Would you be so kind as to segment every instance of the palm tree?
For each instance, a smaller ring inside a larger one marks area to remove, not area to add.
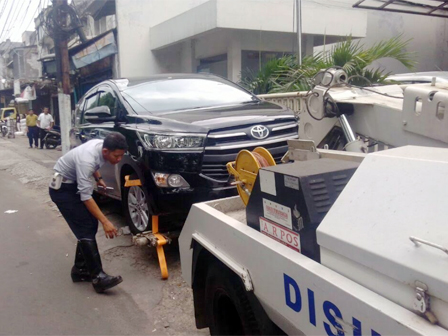
[[[270,60],[258,71],[254,71],[248,68],[242,71],[240,77],[241,77],[240,82],[241,85],[250,91],[255,94],[260,94],[267,93],[273,89],[275,84],[274,79],[277,78],[276,74],[280,72],[294,67],[295,63],[295,57],[293,56],[286,55],[280,58],[274,58]]]
[[[340,67],[346,71],[352,84],[358,85],[375,84],[383,84],[387,82],[386,78],[391,74],[381,69],[373,68],[372,63],[382,58],[392,58],[397,60],[411,70],[415,65],[414,54],[406,50],[410,40],[403,40],[401,35],[393,38],[376,43],[371,47],[367,47],[358,40],[354,40],[350,37],[332,47],[329,52],[321,52],[311,56],[307,56],[302,60],[302,65],[298,65],[295,59],[290,56],[283,57],[276,64],[278,65],[275,70],[273,64],[269,64],[269,71],[262,69],[257,75],[252,77],[250,81],[242,81],[243,86],[251,90],[250,83],[257,83],[257,93],[303,91],[308,91],[312,86],[312,80],[319,71],[333,67]]]

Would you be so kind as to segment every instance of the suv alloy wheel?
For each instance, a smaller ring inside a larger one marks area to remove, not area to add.
[[[145,186],[133,186],[124,190],[124,201],[126,217],[127,217],[131,232],[137,234],[151,229],[151,223],[152,217],[149,212],[147,192]]]

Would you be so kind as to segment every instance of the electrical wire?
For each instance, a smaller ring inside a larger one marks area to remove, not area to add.
[[[372,86],[372,82],[367,78],[365,76],[359,75],[353,75],[349,77],[346,82],[349,83],[350,83],[350,80],[354,78],[360,78],[364,80],[370,84],[367,86]]]
[[[322,120],[326,117],[325,114],[322,118],[318,118],[314,116],[311,112],[309,108],[309,103],[310,97],[314,96],[315,98],[319,97],[319,94],[315,92],[310,95],[309,94],[311,91],[312,90],[308,91],[307,95],[305,98],[305,105],[307,112],[310,116],[313,119],[317,121],[321,121]]]
[[[0,19],[2,18],[6,8],[6,6],[9,0],[4,0],[2,8],[0,12]]]
[[[29,0],[28,4],[24,12],[23,16],[19,25],[16,26],[18,27],[22,27],[23,24],[26,18],[26,16],[28,12],[28,10],[31,4],[32,0]],[[18,19],[19,15],[18,15],[16,20],[18,21]],[[20,14],[20,9],[19,12]],[[23,3],[25,3],[24,1]],[[26,32],[26,29],[25,30]]]
[[[387,97],[397,99],[404,99],[404,97],[390,95],[386,93],[379,92],[372,89],[369,89],[365,87],[348,84],[349,87],[352,87],[360,89],[381,95]]]
[[[36,9],[36,10],[33,15],[30,21],[25,29],[26,31],[30,25],[33,21],[36,16],[37,12],[38,13],[40,7],[41,9],[42,0],[39,0],[39,3]]]
[[[8,32],[7,39],[10,39],[13,34],[16,30],[15,29],[17,26],[20,30],[21,26],[19,25],[18,27],[16,24],[24,6],[26,2],[27,1],[21,1],[21,6],[16,6],[17,11],[18,12],[14,11],[13,18],[8,28]]]
[[[7,20],[7,22],[5,22],[6,27],[5,31],[5,35],[4,39],[8,40],[11,31],[11,27],[12,27],[14,23],[14,19],[12,19],[15,15],[17,10],[19,7],[19,5],[14,2],[12,5],[11,9],[14,8],[12,12],[11,19],[12,20]]]
[[[14,2],[11,6],[6,19],[5,22],[5,23],[2,30],[0,34],[0,40],[2,40],[3,34],[5,30],[6,26],[9,21],[10,16],[13,8],[14,8]]]

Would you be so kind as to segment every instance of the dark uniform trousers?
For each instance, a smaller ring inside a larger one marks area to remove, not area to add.
[[[28,133],[27,135],[29,139],[29,144],[31,148],[33,144],[33,139],[34,141],[35,147],[38,147],[38,142],[39,128],[36,126],[28,126]]]
[[[60,190],[49,189],[50,196],[52,200],[56,205],[67,222],[70,228],[78,240],[88,239],[89,240],[94,240],[98,229],[98,221],[89,211],[81,199],[78,193],[77,184],[70,184],[62,183]]]
[[[40,128],[39,129],[39,134],[40,144],[40,148],[42,149],[44,145],[44,139],[46,135],[48,132],[47,130]]]

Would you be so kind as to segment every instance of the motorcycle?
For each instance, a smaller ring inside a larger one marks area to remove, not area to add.
[[[8,130],[7,121],[5,120],[0,120],[0,129],[2,136],[2,137],[6,137],[7,133],[8,135]]]
[[[59,127],[55,126],[52,130],[48,131],[44,138],[44,143],[46,148],[49,149],[54,149],[59,145],[61,145],[61,136]]]

